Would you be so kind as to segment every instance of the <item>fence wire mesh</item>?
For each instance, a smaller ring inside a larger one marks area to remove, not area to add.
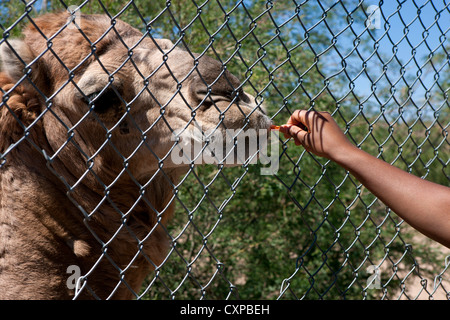
[[[275,124],[283,124],[298,107],[330,112],[352,142],[369,153],[422,178],[449,186],[449,52],[450,4],[445,1],[242,1],[216,0],[196,1],[20,0],[0,3],[2,62],[1,91],[2,241],[7,242],[8,204],[27,228],[38,232],[17,236],[17,246],[3,244],[0,256],[7,264],[8,251],[17,250],[43,265],[38,282],[29,274],[17,274],[11,279],[27,279],[29,289],[18,285],[18,297],[47,286],[55,297],[86,298],[199,299],[450,299],[449,250],[413,230],[340,166],[309,153],[278,135],[270,153],[277,155],[277,169],[270,174],[261,174],[261,164],[247,159],[237,166],[199,163],[204,146],[190,160],[174,166],[171,156],[181,144],[174,131],[185,132],[198,121],[214,123],[208,128],[217,133],[222,128],[235,130],[258,129],[264,112]],[[11,268],[0,267],[4,280]],[[31,249],[23,243],[27,240],[37,245]],[[6,185],[14,179],[22,184]]]

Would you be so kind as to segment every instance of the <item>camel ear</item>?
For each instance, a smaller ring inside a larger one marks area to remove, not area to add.
[[[11,79],[17,82],[25,75],[25,68],[34,60],[35,56],[30,47],[22,40],[17,39],[14,39],[3,42],[0,46],[0,54],[1,70],[5,72]]]
[[[155,39],[155,40],[159,47],[163,50],[168,50],[173,48],[174,46],[173,42],[167,39]]]

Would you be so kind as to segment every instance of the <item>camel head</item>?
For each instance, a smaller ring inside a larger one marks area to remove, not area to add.
[[[73,183],[88,171],[93,173],[106,184],[113,182],[124,168],[137,180],[143,183],[158,169],[187,167],[188,163],[173,163],[171,153],[180,151],[173,146],[181,142],[174,132],[183,133],[194,127],[201,127],[200,131],[226,136],[226,130],[269,129],[270,122],[252,96],[244,92],[240,81],[219,62],[205,55],[192,54],[177,47],[171,41],[163,39],[152,39],[124,22],[100,15],[82,15],[77,26],[70,23],[68,13],[46,15],[37,19],[24,31],[24,40],[9,39],[2,46],[1,55],[3,70],[12,80],[35,92],[40,103],[40,110],[29,114],[32,119],[22,119],[26,127],[41,116],[49,147],[48,156],[59,160],[74,178]]]

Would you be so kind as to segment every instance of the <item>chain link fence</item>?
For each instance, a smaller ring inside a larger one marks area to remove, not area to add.
[[[276,168],[263,174],[269,162],[257,161],[253,153],[236,166],[196,161],[206,150],[204,143],[197,154],[177,167],[169,164],[174,151],[182,145],[176,130],[184,132],[202,118],[204,105],[214,112],[213,133],[222,126],[237,132],[257,128],[264,111],[275,124],[284,124],[294,110],[301,108],[330,112],[352,142],[369,153],[422,178],[450,186],[449,99],[450,70],[449,53],[450,4],[445,1],[239,1],[217,0],[195,1],[20,0],[0,3],[3,57],[1,84],[2,184],[2,200],[2,225],[7,226],[7,204],[35,231],[34,226],[43,225],[43,239],[25,232],[23,236],[1,237],[40,244],[38,265],[57,263],[40,275],[37,283],[30,274],[15,275],[16,282],[26,278],[30,290],[39,291],[39,285],[64,291],[72,298],[201,299],[450,299],[450,250],[430,240],[408,226],[346,171],[330,161],[314,156],[280,136],[271,133],[271,155],[276,155]],[[20,172],[27,172],[36,179],[51,182],[33,183]],[[3,245],[0,258],[6,261],[10,249]],[[28,50],[18,43],[25,33]],[[6,181],[22,181],[14,190]],[[264,152],[249,139],[257,154]],[[48,214],[48,220],[28,217]],[[22,253],[34,257],[32,250]],[[8,275],[7,266],[0,273]]]

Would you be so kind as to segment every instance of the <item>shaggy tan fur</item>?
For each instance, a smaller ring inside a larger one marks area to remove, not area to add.
[[[165,40],[154,41],[118,19],[112,29],[110,17],[82,15],[81,31],[75,27],[64,27],[69,16],[62,12],[41,17],[24,30],[24,40],[9,40],[1,46],[0,100],[2,105],[0,119],[0,152],[7,155],[2,159],[0,187],[0,299],[72,299],[75,292],[67,287],[68,266],[77,265],[83,275],[89,272],[86,285],[79,298],[100,298],[129,299],[134,298],[147,274],[163,262],[168,250],[167,234],[164,227],[173,214],[174,196],[173,186],[187,169],[172,163],[167,155],[175,143],[171,140],[172,130],[189,126],[193,116],[205,128],[269,128],[270,120],[256,108],[251,98],[241,90],[239,81],[216,61],[205,56],[199,59],[197,69],[193,71],[194,57]],[[207,83],[217,104],[205,103],[194,114],[188,104],[195,107],[203,100],[208,91]],[[88,101],[105,88],[107,96],[91,111]],[[231,95],[239,92],[239,107],[236,102],[230,106]]]

